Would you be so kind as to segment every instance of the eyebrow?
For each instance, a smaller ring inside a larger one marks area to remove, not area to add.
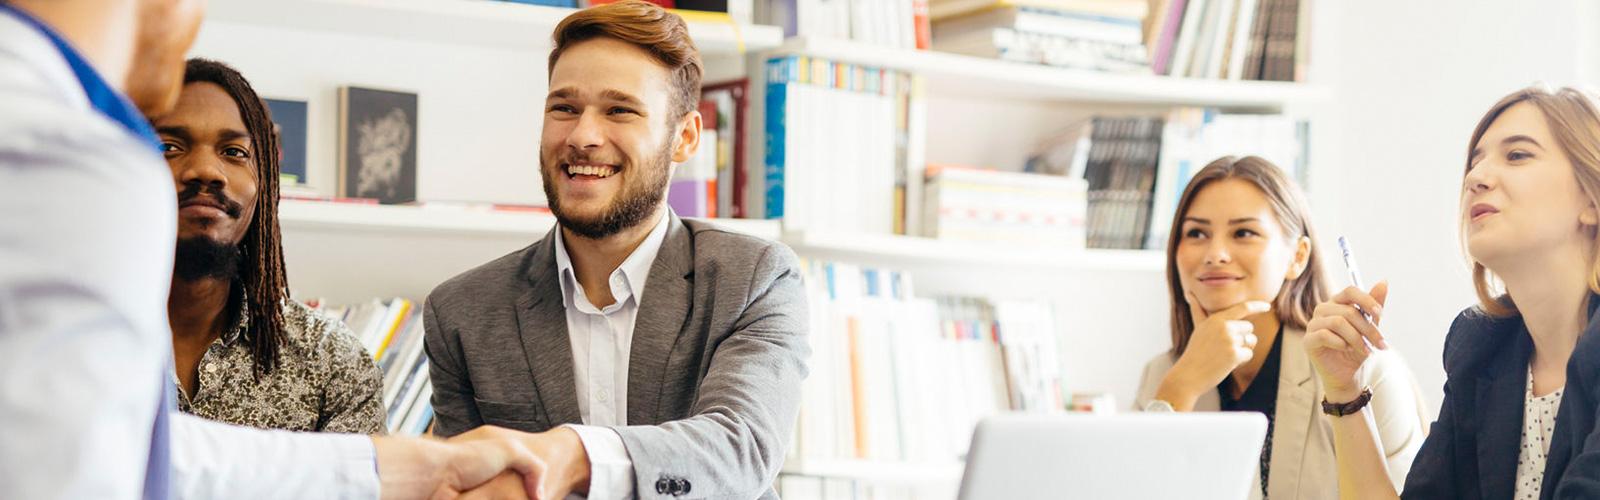
[[[599,98],[609,100],[618,101],[629,105],[642,107],[643,103],[640,99],[632,95],[622,91],[613,89],[604,89],[599,94]],[[547,96],[547,99],[570,99],[575,97],[578,92],[570,87],[552,90]]]
[[[1260,220],[1255,217],[1245,217],[1243,218],[1235,218],[1228,221],[1230,225],[1240,224],[1250,222],[1257,222]],[[1211,220],[1194,217],[1186,217],[1183,219],[1186,221],[1193,222],[1204,225],[1209,225]]]
[[[162,126],[157,128],[157,133],[163,135],[168,135],[177,137],[184,140],[189,140],[192,138],[187,128],[182,126]]]
[[[1531,137],[1526,135],[1515,135],[1506,138],[1501,141],[1501,145],[1507,145],[1519,142],[1526,142],[1538,147],[1543,148],[1542,144]]]

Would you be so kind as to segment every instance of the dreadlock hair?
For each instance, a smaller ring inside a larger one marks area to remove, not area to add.
[[[249,316],[244,338],[252,354],[255,378],[270,373],[277,365],[279,350],[283,343],[283,303],[287,296],[288,285],[282,253],[277,211],[279,188],[279,149],[269,110],[248,82],[237,70],[221,62],[200,58],[187,60],[184,84],[203,82],[215,84],[222,88],[236,104],[256,152],[254,156],[258,186],[254,218],[239,245],[241,258],[235,283],[242,286],[243,296],[235,298],[246,303]]]

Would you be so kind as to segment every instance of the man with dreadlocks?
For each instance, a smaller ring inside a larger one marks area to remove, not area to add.
[[[178,236],[168,311],[175,357],[179,409],[205,418],[252,427],[321,432],[382,433],[384,419],[379,370],[354,335],[340,322],[325,317],[288,298],[276,213],[279,169],[276,142],[267,109],[249,84],[235,69],[214,60],[189,59],[182,90],[174,111],[153,120],[178,193]]]

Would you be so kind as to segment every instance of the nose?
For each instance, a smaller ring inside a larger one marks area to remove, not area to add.
[[[174,180],[180,185],[189,185],[193,184],[206,186],[215,189],[221,189],[227,185],[227,179],[224,173],[222,160],[215,155],[207,154],[203,151],[195,151],[188,154],[169,160],[169,166],[173,169]]]
[[[567,137],[566,144],[569,148],[582,151],[599,148],[604,144],[603,118],[598,112],[586,110],[579,116],[576,124]]]
[[[1480,194],[1493,189],[1495,178],[1492,165],[1485,161],[1467,171],[1463,181],[1464,190],[1473,194]]]
[[[1228,250],[1227,245],[1222,238],[1214,238],[1208,241],[1204,261],[1205,265],[1218,265],[1231,262],[1231,255]]]

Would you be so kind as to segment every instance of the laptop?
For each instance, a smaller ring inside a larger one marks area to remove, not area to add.
[[[1129,499],[1241,500],[1250,497],[1251,488],[1260,488],[1256,476],[1267,425],[1264,415],[1252,412],[1150,413],[1114,415],[1003,415],[982,420],[974,433],[959,492],[959,500]]]

